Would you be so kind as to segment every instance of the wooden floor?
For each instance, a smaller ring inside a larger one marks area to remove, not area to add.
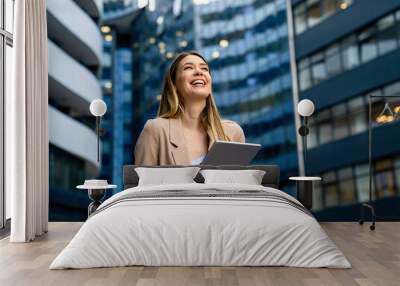
[[[334,269],[312,269],[281,267],[131,267],[76,270],[48,270],[49,265],[54,258],[59,253],[80,227],[81,223],[50,223],[49,233],[41,238],[27,244],[10,244],[8,238],[0,240],[0,285],[4,286],[31,285],[73,286],[78,285],[132,285],[143,286],[164,285],[168,286],[189,285],[253,285],[257,286],[268,285],[378,285],[386,286],[400,285],[400,223],[386,222],[377,224],[377,229],[373,232],[369,230],[368,225],[360,226],[356,223],[322,223],[323,227],[349,260],[354,268],[348,270]]]

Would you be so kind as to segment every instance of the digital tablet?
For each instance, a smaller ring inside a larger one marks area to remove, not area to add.
[[[261,148],[261,144],[241,143],[235,142],[219,141],[217,140],[212,146],[201,163],[201,164],[206,165],[246,165],[250,163],[256,155]]]

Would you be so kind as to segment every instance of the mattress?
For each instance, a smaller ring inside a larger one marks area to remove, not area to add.
[[[343,254],[325,232],[309,211],[302,206],[296,199],[277,189],[263,186],[234,184],[206,184],[192,183],[188,184],[141,186],[128,189],[113,196],[104,202],[98,209],[82,226],[75,236],[50,265],[50,269],[110,267],[139,265],[150,266],[277,266],[351,268],[350,264]]]

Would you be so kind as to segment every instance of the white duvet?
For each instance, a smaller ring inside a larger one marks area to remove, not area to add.
[[[244,192],[261,191],[281,197],[290,202],[301,204],[290,196],[276,189],[251,185],[225,184],[195,184],[189,184],[137,187],[129,189],[115,195],[103,203],[97,212],[86,221],[72,240],[50,265],[50,269],[106,267],[135,265],[156,266],[274,266],[315,267],[350,268],[350,264],[313,217],[300,209],[277,199],[267,199],[250,197],[198,197],[192,196],[128,199],[140,192],[162,192],[174,190],[206,193],[210,190],[221,192],[226,191]]]

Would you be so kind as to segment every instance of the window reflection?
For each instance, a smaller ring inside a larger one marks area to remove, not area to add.
[[[359,56],[357,43],[356,38],[354,35],[344,39],[342,43],[342,50],[343,68],[344,70],[348,70],[353,68],[359,65]]]
[[[308,29],[318,24],[329,17],[341,10],[346,10],[353,2],[353,0],[308,0],[300,3],[294,7],[294,13],[295,31],[297,35],[301,34]]]
[[[311,27],[317,24],[321,21],[322,12],[321,10],[320,1],[318,0],[307,0],[308,11],[307,12],[307,22],[309,27]]]
[[[363,97],[358,97],[353,99],[348,102],[349,112],[349,124],[350,134],[352,135],[360,133],[366,130],[367,128],[366,106],[364,102]]]
[[[361,62],[367,62],[373,59],[377,56],[378,52],[376,42],[376,31],[375,27],[372,27],[365,30],[359,35],[359,39],[361,52]]]
[[[335,172],[330,172],[322,174],[322,178],[324,195],[324,203],[325,207],[329,207],[338,205],[339,201],[338,191],[336,183],[336,176]]]
[[[379,33],[378,40],[378,49],[380,54],[383,54],[393,50],[397,48],[397,40],[398,32],[400,32],[398,28],[395,24],[395,18],[394,14],[392,14],[380,20],[377,24],[378,29]]]
[[[302,3],[298,5],[294,11],[295,21],[295,30],[296,34],[299,34],[303,32],[307,29],[307,22],[306,24],[307,18],[305,13],[306,9],[306,4],[304,3]]]
[[[315,205],[320,209],[342,205],[346,205],[369,201],[369,168],[368,163],[363,163],[345,167],[320,174],[322,180],[318,190],[322,194],[314,196]],[[385,158],[379,159],[374,163],[373,168],[372,187],[375,188],[376,194],[372,193],[372,199],[377,199],[386,197],[395,196],[400,194],[400,156],[393,158]]]
[[[321,3],[322,3],[323,11],[323,17],[326,18],[335,13],[337,9],[337,1],[335,0],[322,0]]]
[[[324,57],[322,53],[321,53],[314,55],[311,60],[312,62],[312,73],[313,83],[316,84],[326,79],[326,68],[324,60]]]
[[[340,169],[338,172],[338,176],[340,195],[340,202],[342,205],[349,204],[356,202],[356,192],[354,179],[351,167],[345,167],[347,168]]]
[[[369,200],[369,169],[368,164],[361,164],[363,165],[359,165],[355,166],[356,185],[357,191],[358,201],[361,202],[365,202]]]
[[[387,96],[400,95],[400,81],[398,81],[362,95],[357,96],[346,101],[315,113],[310,121],[310,131],[308,149],[314,148],[327,143],[345,138],[349,136],[364,132],[368,129],[368,95],[381,96]],[[372,106],[372,126],[375,127],[381,125],[376,122],[376,118],[381,114],[386,102],[384,98],[371,98]],[[400,98],[394,98],[386,99],[393,112],[397,110],[400,112]],[[394,122],[400,121],[400,117],[396,117]]]
[[[389,159],[388,159],[376,163],[374,167],[375,175],[374,174],[375,180],[375,189],[377,197],[380,198],[384,197],[393,196],[395,193],[395,181],[393,169],[393,161]]]
[[[339,42],[329,46],[314,54],[299,61],[298,66],[299,89],[303,91],[313,86],[318,84],[322,81],[329,78],[358,66],[360,63],[365,63],[389,52],[399,48],[400,42],[400,20],[397,15],[400,14],[399,10],[382,18],[368,27],[343,39]]]
[[[318,118],[318,130],[319,130],[318,134],[319,136],[318,140],[320,144],[324,144],[329,142],[332,141],[332,134],[333,130],[331,120],[330,110],[326,110],[324,111],[319,113]]]
[[[331,46],[329,49],[326,50],[325,55],[326,60],[325,65],[326,63],[327,76],[328,78],[340,73],[340,72],[342,68],[339,50],[339,44]]]
[[[343,103],[335,106],[332,111],[332,114],[334,118],[334,139],[337,140],[345,137],[349,135],[348,129],[347,112],[345,103]]]

